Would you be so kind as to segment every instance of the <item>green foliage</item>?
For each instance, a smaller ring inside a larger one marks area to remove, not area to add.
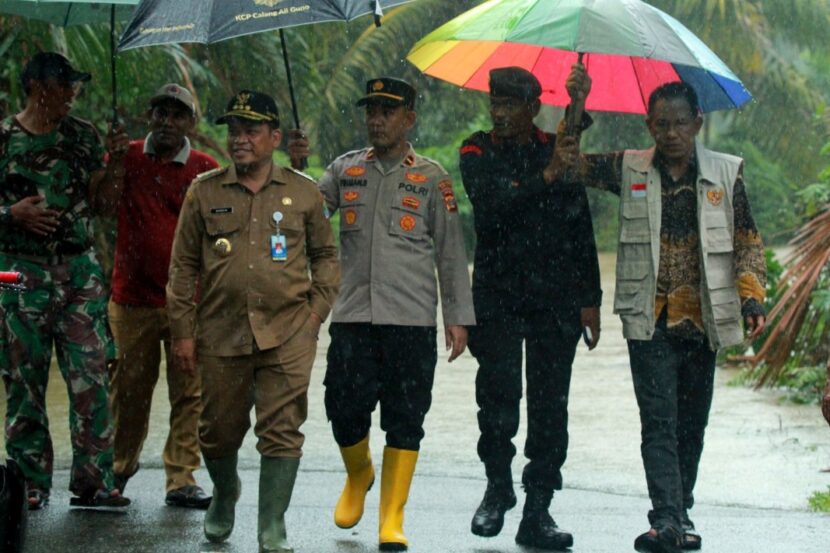
[[[830,43],[830,0],[794,0],[790,2],[764,2],[760,0],[654,0],[654,4],[675,16],[712,47],[745,82],[758,100],[739,112],[708,114],[702,138],[706,144],[746,157],[747,187],[759,227],[768,245],[783,242],[798,222],[794,213],[816,210],[830,195],[826,187],[804,186],[819,172],[818,146],[830,127],[830,115],[822,108],[830,103],[830,53],[814,45]],[[366,145],[362,111],[354,106],[368,78],[386,73],[408,79],[418,88],[418,124],[411,138],[417,149],[443,162],[458,186],[456,149],[461,139],[475,129],[488,127],[486,94],[462,89],[425,76],[403,58],[414,43],[434,28],[484,0],[420,0],[388,11],[379,30],[368,16],[349,23],[330,23],[285,30],[302,125],[308,132],[316,155],[308,172],[316,177],[340,153]],[[151,92],[166,82],[177,81],[195,90],[203,118],[193,138],[195,145],[224,161],[224,129],[211,124],[233,92],[244,86],[270,92],[277,98],[285,126],[293,126],[278,32],[265,32],[208,46],[180,45],[137,49],[118,54],[119,102],[131,137],[146,133],[144,115]],[[56,49],[65,53],[80,67],[96,76],[76,105],[76,114],[95,122],[103,132],[110,114],[108,29],[106,24],[64,30],[21,18],[0,16],[0,115],[20,108],[18,77],[22,63],[37,50]],[[582,140],[586,152],[648,147],[651,143],[640,116],[595,113],[596,125]],[[589,195],[599,249],[608,250],[616,246],[618,202],[612,195],[590,191]],[[464,193],[456,188],[469,247],[472,243],[472,221]],[[561,110],[545,109],[539,125],[552,130],[561,116]]]
[[[797,214],[796,206],[798,202],[799,192],[798,187],[788,174],[781,160],[767,155],[749,140],[737,140],[733,138],[723,138],[708,146],[740,156],[744,159],[744,180],[754,219],[766,245],[780,245],[787,242],[801,222]]]
[[[809,505],[811,510],[815,512],[830,513],[830,485],[827,491],[815,491],[808,500]]]
[[[774,385],[784,393],[783,400],[795,404],[818,404],[826,381],[827,375],[825,365],[801,366],[794,363],[787,365],[780,377]],[[737,376],[730,381],[730,385],[750,386],[755,384],[763,370],[762,366],[743,368]]]

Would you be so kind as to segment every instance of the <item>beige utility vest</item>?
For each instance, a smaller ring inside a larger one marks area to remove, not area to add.
[[[621,316],[625,339],[650,340],[654,334],[655,322],[656,277],[659,265],[662,201],[660,172],[652,165],[655,149],[642,151],[626,151],[623,160],[620,199],[620,222],[614,312]],[[697,143],[696,148],[698,168],[697,188],[697,209],[701,272],[700,292],[702,320],[712,350],[740,343],[743,338],[741,323],[741,307],[736,285],[735,262],[733,239],[733,187],[742,164],[741,158],[707,150]]]

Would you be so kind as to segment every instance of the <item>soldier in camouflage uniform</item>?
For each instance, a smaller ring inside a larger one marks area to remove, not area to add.
[[[100,184],[104,175],[102,142],[92,124],[68,115],[80,84],[92,76],[74,70],[67,59],[55,53],[39,53],[25,66],[21,79],[26,96],[25,110],[0,122],[0,267],[24,274],[26,290],[17,295],[5,294],[0,301],[0,368],[7,393],[6,446],[8,456],[18,462],[29,484],[29,508],[36,509],[46,504],[52,484],[53,451],[48,426],[45,399],[52,349],[56,350],[61,373],[66,382],[70,401],[70,426],[73,454],[70,489],[75,495],[72,505],[118,507],[130,503],[113,486],[113,445],[108,400],[106,360],[112,349],[106,322],[106,295],[103,272],[93,250],[93,209],[99,209],[112,193]]]

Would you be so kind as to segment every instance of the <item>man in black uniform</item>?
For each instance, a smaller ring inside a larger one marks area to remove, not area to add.
[[[522,394],[522,342],[525,341],[528,415],[528,432],[524,454],[529,459],[521,480],[527,495],[516,543],[546,549],[560,549],[572,546],[572,535],[559,530],[547,511],[554,491],[562,488],[561,467],[565,461],[568,442],[567,407],[571,368],[582,329],[592,350],[599,340],[599,306],[601,302],[599,271],[587,196],[580,186],[550,185],[560,177],[553,157],[555,137],[532,124],[540,109],[541,84],[529,71],[515,67],[495,69],[490,72],[491,132],[478,131],[463,142],[460,152],[460,166],[464,185],[474,209],[477,243],[474,263],[473,292],[477,326],[470,329],[470,350],[479,362],[476,385],[480,434],[477,453],[484,464],[489,485],[472,521],[472,533],[487,537],[498,535],[503,525],[505,511],[516,505],[510,463],[517,450],[511,441],[519,427],[519,407]],[[573,103],[580,95],[573,75],[585,69],[578,63],[567,84]]]

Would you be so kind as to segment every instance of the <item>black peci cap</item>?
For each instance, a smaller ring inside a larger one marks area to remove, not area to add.
[[[537,78],[528,70],[518,67],[506,67],[491,69],[489,84],[491,96],[499,96],[517,98],[530,102],[539,98],[542,92],[541,86]]]
[[[270,96],[260,92],[248,90],[242,90],[235,95],[229,102],[226,109],[226,113],[216,120],[216,124],[226,124],[229,118],[238,118],[256,122],[269,123],[279,126],[279,115],[277,106],[275,100]]]
[[[79,71],[73,68],[69,60],[61,54],[54,52],[40,52],[33,57],[26,65],[21,74],[21,81],[25,89],[30,81],[44,81],[50,78],[53,78],[61,82],[85,82],[91,80],[92,74]]]
[[[392,106],[404,106],[410,109],[414,109],[415,103],[416,92],[415,88],[404,80],[388,77],[381,77],[367,81],[366,86],[366,95],[356,103],[357,107],[373,103],[377,103]]]

